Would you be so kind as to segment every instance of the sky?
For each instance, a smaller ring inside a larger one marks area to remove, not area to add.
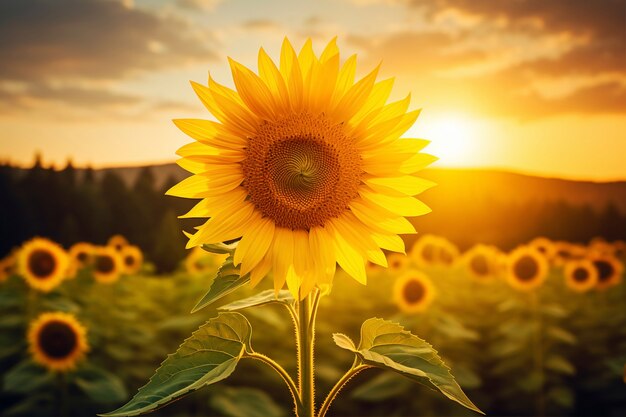
[[[0,4],[0,160],[27,166],[40,151],[45,163],[62,167],[70,157],[77,166],[106,167],[175,161],[175,151],[190,140],[171,123],[172,118],[211,118],[190,88],[189,80],[206,83],[208,72],[220,83],[233,86],[226,57],[230,57],[256,70],[256,55],[261,45],[276,60],[285,35],[298,47],[311,37],[317,53],[336,35],[343,59],[356,52],[362,76],[382,61],[381,77],[396,77],[392,99],[411,93],[413,109],[423,108],[419,119],[406,135],[431,139],[427,151],[439,157],[436,167],[496,168],[545,176],[606,181],[626,178],[626,0],[343,0],[295,1],[253,0],[3,0]]]

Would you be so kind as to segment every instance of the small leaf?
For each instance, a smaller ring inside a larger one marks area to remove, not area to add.
[[[561,356],[550,356],[545,362],[545,368],[562,374],[568,375],[572,375],[576,373],[575,367],[571,363]]]
[[[552,326],[547,329],[547,336],[553,339],[567,344],[574,345],[577,343],[577,337],[568,331],[561,328]]]
[[[436,389],[450,399],[474,411],[482,413],[467,397],[457,383],[447,367],[430,344],[407,331],[398,324],[376,318],[372,318],[364,322],[361,329],[361,340],[358,348],[355,352],[365,364],[396,372],[415,381]],[[352,342],[345,336],[340,334],[334,334],[335,341],[340,347],[354,351]]]
[[[243,277],[239,275],[240,268],[233,265],[233,257],[230,255],[218,270],[216,275],[209,290],[193,309],[191,313],[194,313],[223,297],[227,295],[246,284],[250,281],[250,277],[248,273]]]
[[[349,350],[356,353],[356,346],[355,346],[353,341],[347,336],[343,334],[339,333],[334,333],[333,335],[333,339],[337,346],[338,346],[344,349]]]
[[[250,344],[251,328],[249,323],[244,316],[238,313],[221,313],[218,317],[210,320],[196,331],[179,348],[176,353],[169,356],[161,365],[147,384],[139,389],[138,393],[124,406],[103,416],[134,416],[154,410],[158,407],[162,406],[204,386],[218,382],[228,377],[234,370],[238,362],[246,351],[251,349]]]
[[[222,415],[229,417],[282,417],[287,414],[281,407],[277,405],[271,397],[264,392],[253,388],[236,388],[229,387],[221,389],[217,395],[212,396],[210,403],[212,408],[216,409]]]
[[[275,303],[287,305],[292,305],[295,301],[289,290],[280,290],[276,297],[274,290],[265,290],[253,296],[240,300],[238,300],[218,308],[219,310],[236,311],[251,307],[260,306]]]
[[[36,364],[29,360],[27,360],[20,363],[7,372],[4,376],[4,390],[8,392],[21,393],[26,394],[34,391],[53,380],[51,373],[47,372],[45,368]]]
[[[122,381],[115,375],[95,366],[88,366],[78,370],[75,375],[76,376],[75,383],[88,397],[97,402],[104,403],[119,403],[127,399],[128,394]]]
[[[223,243],[211,244],[206,244],[202,245],[202,249],[208,252],[216,254],[233,254],[237,246],[238,242],[235,242],[230,244]]]

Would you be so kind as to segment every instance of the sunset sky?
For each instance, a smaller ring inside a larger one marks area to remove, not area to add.
[[[226,56],[256,69],[256,54],[261,45],[276,59],[284,35],[299,47],[310,36],[318,53],[336,35],[344,58],[358,52],[361,75],[382,61],[382,77],[396,76],[394,92],[396,99],[411,91],[413,108],[423,108],[422,114],[408,135],[433,140],[428,150],[441,158],[437,166],[486,167],[568,178],[604,180],[626,179],[626,0],[334,0],[315,1],[221,0],[3,0],[0,5],[0,161],[29,165],[36,151],[42,151],[45,162],[62,166],[70,156],[77,165],[112,166],[174,161],[176,149],[190,140],[171,123],[173,118],[210,117],[192,91],[188,80],[206,82],[208,70],[217,81],[232,86]]]

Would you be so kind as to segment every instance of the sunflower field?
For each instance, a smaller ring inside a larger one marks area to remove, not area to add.
[[[350,364],[350,355],[333,344],[332,332],[338,331],[356,339],[361,320],[373,311],[433,344],[466,394],[488,415],[621,415],[625,409],[626,323],[624,274],[625,242],[594,239],[585,246],[538,237],[506,254],[494,246],[478,245],[461,252],[454,244],[441,236],[423,235],[410,248],[407,255],[389,255],[389,269],[368,265],[369,286],[362,286],[339,271],[331,295],[322,298],[317,329],[317,394],[326,392]],[[207,309],[189,314],[220,273],[218,269],[226,257],[195,248],[171,275],[157,275],[140,250],[121,236],[113,236],[105,247],[82,242],[67,248],[40,237],[26,242],[0,262],[0,363],[2,379],[0,402],[3,416],[95,415],[122,405],[151,377],[155,368],[193,331],[220,312],[239,310],[236,299],[255,296],[259,307],[240,310],[254,326],[252,337],[256,351],[273,356],[289,373],[295,373],[296,359],[293,354],[292,324],[284,307],[273,301],[272,285],[243,286]],[[229,379],[187,396],[154,415],[203,416],[287,416],[291,411],[289,394],[280,378],[251,361],[242,361]],[[396,374],[367,369],[352,379],[329,410],[329,415],[472,415],[471,411],[446,400],[442,395]],[[290,297],[285,289],[278,297]]]

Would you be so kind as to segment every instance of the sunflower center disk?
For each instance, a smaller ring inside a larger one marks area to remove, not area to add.
[[[95,265],[95,269],[99,272],[104,273],[111,273],[114,269],[115,267],[113,259],[109,256],[98,256],[96,259]]]
[[[352,140],[344,134],[342,125],[332,125],[323,115],[314,117],[305,113],[291,116],[278,122],[267,122],[260,126],[257,136],[250,138],[246,158],[242,163],[244,175],[244,186],[248,192],[252,203],[267,217],[273,220],[276,225],[287,228],[308,230],[313,227],[324,225],[327,220],[338,216],[348,209],[348,203],[357,196],[361,176],[360,159]]]
[[[607,281],[610,279],[613,273],[613,269],[612,265],[608,262],[603,260],[597,260],[593,262],[598,272],[598,280],[602,282]]]
[[[514,268],[514,272],[516,277],[521,281],[530,281],[534,279],[538,271],[538,265],[536,261],[532,257],[528,256],[524,256],[515,263]]]
[[[423,284],[421,282],[412,280],[407,283],[404,287],[403,293],[406,301],[411,304],[414,304],[421,301],[424,296],[426,291]]]
[[[487,261],[483,255],[478,255],[471,258],[470,266],[475,273],[480,276],[486,276],[489,272],[489,267]]]
[[[76,346],[77,338],[74,330],[64,323],[58,322],[50,322],[40,332],[38,341],[42,351],[49,357],[57,359],[61,359],[66,357],[73,352]]]
[[[28,267],[34,276],[42,279],[47,277],[52,274],[56,266],[55,260],[52,254],[47,251],[41,250],[35,250],[30,256],[28,260]]]
[[[578,282],[582,282],[586,281],[589,277],[589,274],[587,270],[583,268],[578,268],[574,270],[573,275],[573,279]]]

